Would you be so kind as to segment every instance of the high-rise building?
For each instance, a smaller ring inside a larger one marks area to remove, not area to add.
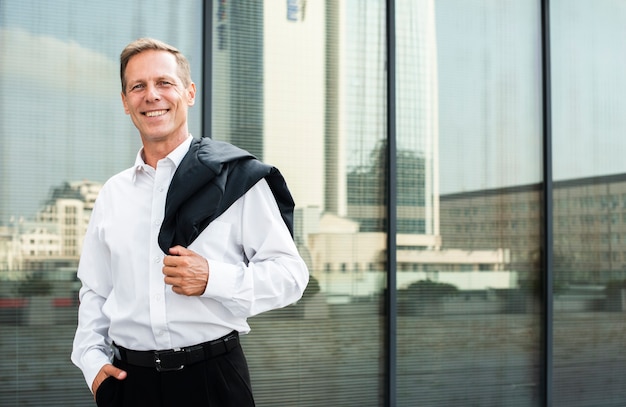
[[[383,2],[317,2],[288,0],[285,7],[265,7],[259,2],[244,1],[219,3],[214,10],[213,103],[212,137],[236,143],[265,161],[279,167],[288,179],[307,179],[306,183],[291,186],[297,207],[317,207],[326,212],[357,221],[363,231],[385,231],[385,190],[384,165],[387,133],[385,11]],[[398,76],[403,85],[396,93],[399,187],[399,228],[402,233],[427,235],[433,237],[430,246],[437,246],[439,230],[437,77],[433,0],[414,3],[408,1],[405,8],[411,12],[398,17],[398,24],[411,28],[398,40]]]
[[[278,167],[288,180],[307,179],[306,183],[289,184],[297,206],[324,206],[324,177],[326,172],[324,151],[325,99],[325,2],[288,2],[279,7],[272,1],[236,1],[219,3],[214,9],[214,31],[212,115],[212,138],[228,141],[251,152],[264,161]],[[287,3],[293,3],[290,9]]]
[[[296,202],[296,240],[310,262],[311,272],[337,295],[370,295],[381,290],[384,284],[386,234],[388,229],[386,217],[386,169],[388,128],[385,10],[383,2],[364,1],[320,2],[288,0],[279,7],[269,0],[264,3],[244,1],[218,3],[213,14],[214,31],[212,135],[249,150],[265,161],[278,166],[288,179],[307,180],[290,186]],[[462,271],[490,271],[500,274],[483,273],[493,287],[515,286],[515,278],[506,273],[508,250],[491,248],[470,253],[459,250],[442,251],[439,224],[437,73],[433,0],[414,2],[405,0],[402,7],[409,12],[397,17],[404,36],[397,38],[398,82],[403,84],[396,93],[397,183],[399,266],[405,272],[400,280],[405,285],[418,278],[447,278],[430,272],[444,271],[448,277]],[[486,283],[475,276],[474,280],[481,288]],[[473,285],[459,282],[463,288],[478,288]],[[359,285],[353,282],[355,273],[359,275]]]

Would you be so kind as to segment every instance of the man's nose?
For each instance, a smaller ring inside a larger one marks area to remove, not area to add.
[[[153,101],[161,99],[160,98],[160,92],[159,94],[158,89],[155,85],[151,84],[150,83],[147,87],[146,99],[149,101]]]

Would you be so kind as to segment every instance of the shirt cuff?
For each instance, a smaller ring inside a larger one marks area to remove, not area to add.
[[[105,354],[99,350],[93,349],[83,356],[82,362],[83,366],[82,371],[88,387],[91,392],[94,380],[98,373],[104,365],[112,363],[111,359]]]
[[[221,302],[232,300],[235,292],[235,288],[239,279],[239,273],[241,273],[241,266],[215,261],[209,260],[209,276],[206,289],[202,296],[203,297],[216,299]]]

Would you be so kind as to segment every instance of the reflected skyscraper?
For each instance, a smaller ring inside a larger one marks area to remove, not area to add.
[[[306,183],[289,183],[298,207],[324,206],[324,177],[326,173],[324,152],[325,62],[325,2],[311,2],[237,1],[216,3],[213,12],[213,51],[212,138],[228,141],[251,152],[264,161],[278,167],[288,180],[307,179]],[[288,4],[294,3],[290,10]]]
[[[385,257],[385,235],[389,229],[386,218],[387,198],[387,58],[384,2],[350,0],[321,2],[290,1],[278,4],[268,0],[262,5],[245,1],[219,3],[214,10],[213,109],[213,138],[226,140],[254,152],[259,158],[280,168],[287,180],[296,179],[307,181],[290,185],[296,204],[296,241],[310,253],[312,272],[333,295],[364,296],[380,291],[387,268]],[[402,284],[408,284],[432,270],[449,272],[444,278],[457,279],[453,272],[479,270],[500,273],[489,277],[493,286],[508,287],[516,281],[505,272],[508,257],[506,249],[484,250],[472,253],[443,250],[439,229],[438,84],[434,1],[430,0],[415,2],[406,0],[401,2],[403,12],[397,16],[397,25],[402,35],[396,39],[397,81],[403,84],[396,90],[397,201],[398,267],[409,272],[402,276]],[[477,279],[473,284],[459,283],[464,288],[484,287]]]
[[[328,110],[332,112],[330,119],[336,121],[327,134],[329,163],[338,163],[331,176],[347,180],[343,183],[327,183],[335,186],[335,190],[328,193],[326,205],[338,214],[358,221],[362,231],[385,231],[385,182],[387,123],[386,95],[387,91],[385,2],[346,1],[335,4],[327,11],[331,21],[341,22],[328,45],[334,52],[328,52],[330,65],[338,68],[327,71],[329,83],[337,84],[337,101]],[[396,132],[397,152],[396,161],[397,177],[398,233],[417,234],[431,237],[429,247],[439,247],[438,129],[437,60],[433,1],[403,1],[399,8],[404,12],[396,14],[396,26],[402,34],[396,37],[397,68],[395,73],[397,82],[403,85],[396,88]],[[338,140],[339,149],[330,146],[333,140]]]
[[[387,134],[385,2],[348,0],[339,2],[314,2],[292,1],[278,5],[273,2],[225,2],[216,4],[214,11],[213,106],[212,136],[246,148],[265,161],[278,166],[288,179],[305,179],[309,182],[292,186],[292,191],[298,207],[312,207],[357,221],[363,231],[385,232],[385,192],[384,163]],[[429,246],[438,247],[439,225],[437,75],[433,0],[416,2],[404,1],[403,9],[411,12],[396,16],[404,36],[397,38],[398,82],[404,84],[396,92],[399,191],[399,230],[404,233],[432,236]]]

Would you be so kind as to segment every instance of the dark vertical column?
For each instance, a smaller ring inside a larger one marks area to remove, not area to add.
[[[341,161],[339,157],[340,150],[339,137],[339,45],[340,38],[339,33],[339,14],[340,2],[333,0],[326,0],[325,7],[325,32],[326,36],[325,55],[326,60],[325,71],[325,103],[324,154],[325,158],[324,193],[324,210],[334,213],[339,213],[339,188],[337,180]]]
[[[202,80],[203,88],[202,92],[201,132],[202,137],[212,137],[212,65],[212,55],[213,11],[213,0],[207,0],[203,2],[203,21],[202,25],[203,29],[202,62]]]
[[[387,166],[386,170],[387,182],[387,263],[386,318],[387,322],[386,337],[386,376],[387,380],[385,385],[386,397],[386,406],[394,406],[398,403],[396,399],[397,379],[396,374],[397,340],[396,323],[397,311],[396,303],[397,296],[396,283],[397,258],[396,254],[397,210],[396,137],[396,99],[395,95],[396,83],[395,69],[396,65],[395,50],[395,0],[386,0],[386,23],[387,111]]]
[[[542,327],[542,371],[541,384],[544,401],[544,405],[548,407],[552,406],[553,320],[553,204],[552,159],[551,116],[550,41],[549,0],[541,0],[542,68],[543,121],[543,169],[544,173],[543,192],[543,223],[544,233],[543,250],[544,254],[542,267],[543,273],[542,296],[543,300]]]

